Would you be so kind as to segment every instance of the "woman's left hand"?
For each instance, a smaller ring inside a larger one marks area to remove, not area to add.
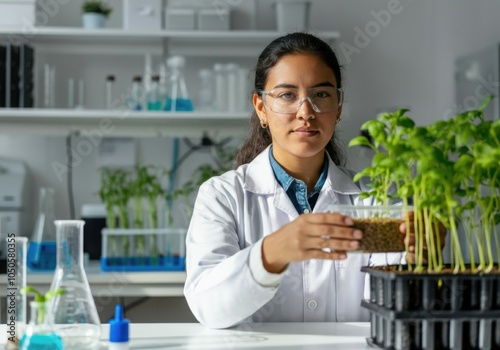
[[[399,228],[401,233],[403,236],[404,243],[409,245],[408,251],[406,255],[406,260],[411,263],[415,263],[415,238],[413,220],[414,222],[414,212],[409,212],[410,230],[411,230],[407,238],[406,229],[406,222],[402,223]],[[445,243],[447,234],[447,230],[443,224],[438,223],[438,227],[440,239],[440,249],[443,250]],[[427,250],[428,250],[426,240],[424,237],[424,248],[423,246],[424,254],[424,262],[426,262]]]

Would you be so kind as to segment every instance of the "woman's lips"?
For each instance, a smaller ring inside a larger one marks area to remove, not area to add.
[[[294,130],[293,133],[299,136],[306,137],[311,137],[317,135],[319,132],[316,130],[304,128],[301,128]]]

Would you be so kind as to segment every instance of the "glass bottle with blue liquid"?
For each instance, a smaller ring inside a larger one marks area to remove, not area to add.
[[[161,96],[160,87],[160,76],[158,75],[153,75],[151,78],[151,85],[147,95],[148,103],[148,110],[151,111],[161,111],[162,109],[162,104],[164,99],[165,98]]]
[[[55,331],[53,326],[50,322],[50,318],[47,315],[47,302],[42,302],[32,301],[30,303],[31,313],[30,322],[26,329],[26,331],[21,339],[19,349],[22,350],[63,350],[64,348],[62,339]]]
[[[51,188],[40,188],[39,211],[34,230],[28,249],[27,260],[28,269],[40,271],[51,271],[55,270],[56,264],[57,245],[56,244],[56,231],[54,223],[54,201],[55,191]]]
[[[193,104],[189,96],[184,76],[183,70],[185,66],[185,58],[182,56],[172,56],[167,61],[167,65],[169,72],[170,79],[169,80],[167,90],[167,97],[164,109],[166,111],[193,111]]]

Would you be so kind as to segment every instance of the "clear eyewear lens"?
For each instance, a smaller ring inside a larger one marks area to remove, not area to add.
[[[276,113],[281,114],[292,114],[296,113],[301,107],[303,103],[307,100],[313,110],[317,113],[327,113],[335,111],[338,107],[342,106],[343,100],[343,89],[337,89],[337,100],[319,100],[314,103],[310,96],[305,96],[298,100],[291,103],[284,102],[272,95],[272,91],[262,91],[262,99],[265,107]],[[266,100],[271,97],[271,102]]]

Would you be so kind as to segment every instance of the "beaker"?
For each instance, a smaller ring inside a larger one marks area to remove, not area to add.
[[[29,246],[27,263],[29,268],[33,270],[39,270],[50,271],[55,269],[56,263],[56,236],[54,222],[54,199],[55,191],[51,188],[40,188],[39,211],[33,234]]]
[[[167,90],[167,98],[164,110],[167,111],[193,111],[193,105],[188,93],[183,71],[185,64],[185,58],[182,56],[172,56],[167,61],[167,65],[170,70],[170,78]]]
[[[51,290],[64,289],[64,294],[53,298],[50,305],[49,314],[56,331],[63,339],[66,349],[93,349],[98,346],[101,331],[99,318],[96,307],[84,269],[83,256],[83,227],[85,223],[83,220],[55,220],[57,240],[57,266],[51,286]]]
[[[6,244],[8,255],[7,275],[8,281],[6,304],[7,313],[9,316],[7,322],[7,338],[6,349],[16,349],[19,342],[25,331],[27,322],[26,311],[26,294],[20,292],[26,285],[26,273],[27,268],[26,264],[27,244],[28,239],[25,237],[15,237],[7,235]]]
[[[65,348],[61,338],[55,331],[53,326],[47,316],[47,306],[45,302],[38,302],[32,301],[30,304],[31,311],[30,322],[20,342],[19,350],[61,350]]]

